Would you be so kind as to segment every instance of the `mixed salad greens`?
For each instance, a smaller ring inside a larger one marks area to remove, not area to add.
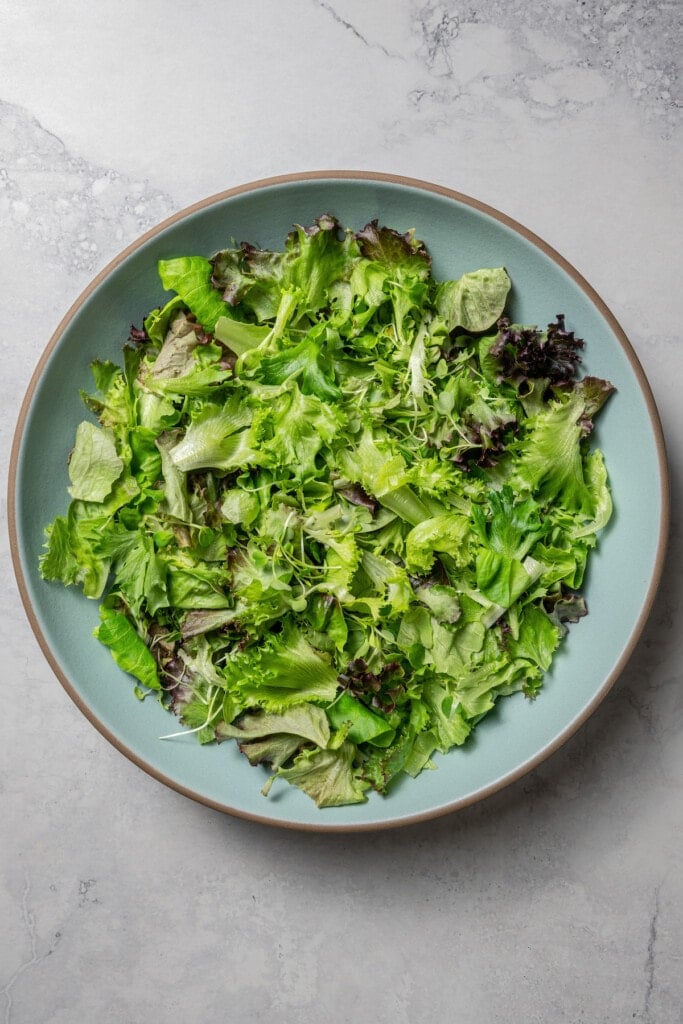
[[[69,466],[71,504],[49,527],[40,569],[45,579],[80,585],[88,598],[101,599],[98,635],[121,668],[136,678],[139,698],[153,692],[181,721],[203,743],[235,739],[250,762],[272,770],[263,792],[278,778],[300,787],[322,807],[364,801],[370,788],[384,794],[397,777],[435,767],[432,757],[462,744],[500,697],[517,691],[535,697],[567,627],[587,611],[580,593],[588,556],[613,509],[602,454],[588,445],[594,418],[614,388],[607,380],[579,376],[581,342],[559,316],[544,329],[511,323],[504,313],[511,282],[504,268],[476,269],[455,281],[436,282],[424,243],[373,221],[356,233],[326,214],[309,227],[296,226],[280,252],[239,244],[208,259],[195,255],[161,261],[158,272],[172,299],[131,330],[121,368],[106,360],[92,364],[97,394],[82,397],[95,418],[79,424]]]

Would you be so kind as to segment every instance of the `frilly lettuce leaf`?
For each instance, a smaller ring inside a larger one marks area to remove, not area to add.
[[[571,392],[564,401],[554,400],[531,420],[527,436],[519,445],[513,478],[530,488],[531,492],[545,503],[557,502],[570,511],[580,512],[587,517],[594,516],[596,509],[595,498],[586,480],[581,444],[583,436],[581,421],[586,409],[585,401],[579,393]]]
[[[286,633],[269,637],[257,646],[253,646],[235,654],[227,660],[223,672],[229,686],[250,706],[259,706],[278,713],[297,705],[312,701],[332,701],[337,690],[337,672],[326,657],[311,646],[301,631],[291,628]]]
[[[428,278],[431,258],[424,244],[416,239],[414,228],[402,234],[393,229],[379,225],[379,221],[375,219],[367,223],[364,228],[356,233],[355,238],[360,244],[360,250],[363,256],[390,272],[395,273],[400,270],[409,271],[414,275],[424,279]]]
[[[428,573],[431,569],[437,552],[450,555],[455,565],[461,566],[469,563],[472,540],[472,531],[470,522],[466,517],[458,513],[446,513],[427,519],[412,528],[406,539],[406,567],[410,573]]]
[[[499,332],[494,342],[488,349],[488,355],[496,361],[498,374],[503,378],[514,382],[517,386],[528,379],[538,379],[554,384],[573,381],[581,358],[580,354],[584,344],[583,340],[576,337],[574,332],[565,330],[564,315],[558,315],[556,322],[549,324],[545,332],[537,328],[513,324],[506,318],[501,318],[498,324]]]

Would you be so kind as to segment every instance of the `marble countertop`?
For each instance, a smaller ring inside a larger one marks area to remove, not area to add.
[[[38,357],[62,315],[96,272],[145,229],[197,199],[245,181],[303,169],[354,168],[399,173],[449,186],[507,212],[557,248],[592,283],[626,330],[651,383],[667,436],[673,488],[672,534],[664,581],[636,653],[608,698],[574,738],[540,768],[487,801],[446,818],[395,832],[340,836],[286,832],[223,816],[158,784],[109,746],[68,699],[37,647],[18,597],[3,522],[1,560],[3,673],[0,1008],[5,1024],[161,1024],[166,1021],[431,1022],[579,1022],[667,1024],[683,1021],[683,699],[680,514],[683,362],[678,318],[681,248],[680,8],[676,2],[547,0],[469,5],[457,0],[233,0],[229,3],[9,0],[0,10],[0,276],[7,314],[1,339],[3,487],[18,408]]]

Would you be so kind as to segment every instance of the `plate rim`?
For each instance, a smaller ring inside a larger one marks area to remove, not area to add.
[[[8,474],[7,507],[11,559],[20,597],[32,631],[50,667],[73,702],[100,734],[132,763],[169,788],[212,809],[245,820],[297,831],[346,833],[376,831],[408,826],[442,817],[479,802],[509,786],[549,758],[567,742],[604,700],[629,662],[651,612],[664,570],[670,525],[670,477],[662,421],[650,385],[640,361],[623,328],[597,291],[567,259],[533,231],[503,212],[478,199],[444,185],[409,176],[372,170],[327,169],[291,172],[252,180],[213,194],[180,209],[139,236],[109,261],[72,302],[53,332],[32,373],[21,404],[12,442]],[[98,719],[62,670],[42,630],[30,596],[19,547],[17,505],[18,499],[17,476],[26,422],[47,363],[72,320],[103,281],[144,244],[177,223],[209,207],[241,195],[283,185],[334,179],[345,181],[374,181],[424,191],[447,198],[489,217],[523,237],[553,261],[579,286],[607,323],[627,356],[644,399],[656,447],[661,505],[657,546],[649,582],[639,613],[618,660],[588,704],[555,737],[528,760],[476,791],[437,807],[397,817],[353,823],[311,822],[280,819],[234,807],[206,796],[172,778],[133,751]]]

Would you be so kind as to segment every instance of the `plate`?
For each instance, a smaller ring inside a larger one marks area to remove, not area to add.
[[[135,763],[168,786],[222,811],[280,826],[316,830],[367,830],[406,824],[454,811],[505,786],[539,764],[568,739],[603,699],[625,665],[644,626],[662,570],[668,519],[668,479],[661,426],[652,394],[633,349],[610,311],[579,273],[544,242],[505,215],[467,196],[427,182],[368,172],[327,171],[291,175],[254,182],[213,196],[179,213],[139,239],[103,270],[66,314],[41,357],[23,404],[11,454],[9,516],[12,552],[21,595],[33,629],[47,659],[72,699],[102,734]],[[324,212],[333,212],[344,225],[359,228],[374,218],[403,232],[411,227],[430,249],[436,278],[453,278],[478,267],[505,265],[514,284],[510,311],[513,321],[544,324],[565,312],[568,326],[586,340],[584,372],[610,379],[619,389],[600,419],[594,441],[605,453],[617,512],[593,556],[584,592],[590,614],[572,628],[536,701],[517,695],[501,701],[463,748],[436,757],[437,770],[400,780],[386,798],[373,793],[366,804],[321,810],[300,790],[281,784],[267,799],[260,794],[261,769],[251,767],[232,743],[201,747],[193,736],[165,743],[157,738],[168,731],[169,715],[154,701],[137,702],[131,683],[91,634],[98,621],[97,605],[76,590],[42,582],[37,570],[45,525],[67,508],[67,459],[77,426],[84,414],[78,389],[91,389],[90,362],[97,357],[119,362],[129,327],[165,299],[156,271],[157,260],[190,253],[210,254],[237,238],[277,249],[294,222],[308,224]]]

